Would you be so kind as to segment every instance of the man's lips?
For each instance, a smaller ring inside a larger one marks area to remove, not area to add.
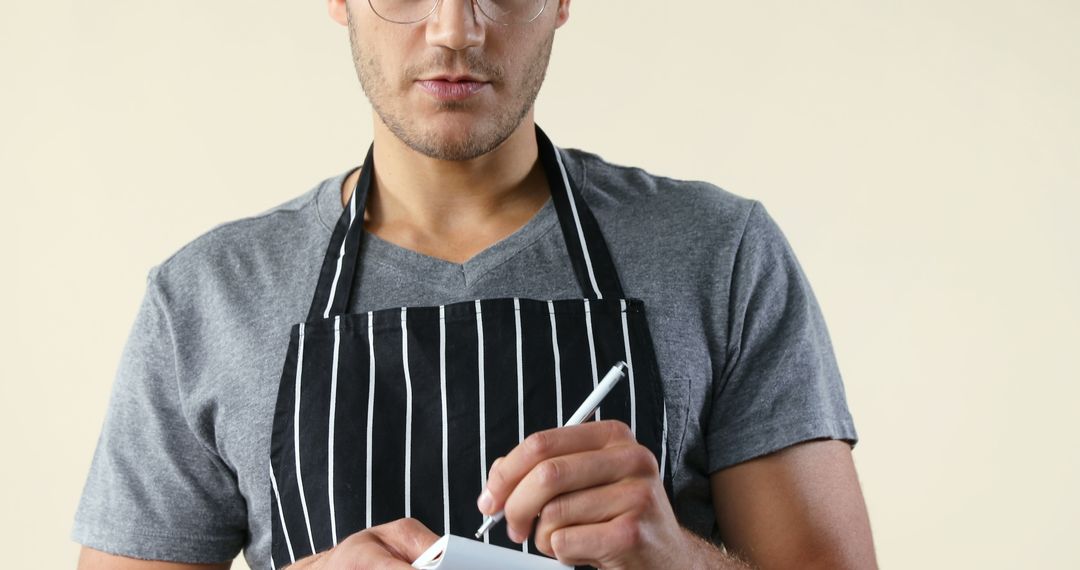
[[[437,80],[442,80],[452,82],[487,82],[485,79],[467,74],[440,74],[419,79],[422,81]]]
[[[462,100],[477,94],[490,84],[466,76],[455,78],[461,80],[452,80],[444,76],[430,79],[422,79],[417,81],[419,86],[439,100]]]

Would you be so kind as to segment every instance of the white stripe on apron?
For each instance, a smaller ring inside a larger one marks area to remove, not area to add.
[[[367,416],[366,445],[366,499],[365,503],[366,513],[366,527],[371,528],[372,524],[372,450],[374,401],[375,393],[375,359],[373,321],[372,311],[367,313],[369,358],[369,386]]]
[[[486,430],[485,385],[484,341],[483,323],[481,301],[475,300],[475,316],[477,333],[478,359],[479,424],[480,456],[480,470],[481,488],[485,488],[487,483]],[[490,531],[486,531],[483,536],[484,543],[490,543]]]
[[[588,273],[594,292],[599,300],[603,298],[602,292],[597,284],[588,247],[579,216],[575,199],[571,191],[571,186],[569,182],[565,168],[562,162],[561,155],[557,148],[555,150],[555,156],[558,164],[574,219],[585,262],[588,269]]]
[[[514,297],[514,303],[516,342],[517,385],[518,401],[518,439],[519,445],[524,439],[524,410],[525,406],[524,397],[524,385],[523,354],[521,324],[520,299]],[[528,553],[528,541],[527,539],[522,542],[521,547],[522,551]]]
[[[341,245],[337,261],[335,274],[328,299],[326,307],[323,313],[323,318],[328,318],[334,301],[342,267],[342,262],[346,249],[347,240],[343,239]],[[355,220],[355,200],[350,200],[350,206],[349,210],[350,214],[349,229]]]
[[[585,317],[590,359],[592,380],[594,389],[598,386],[599,382],[595,350],[595,344],[593,336],[592,318],[591,313],[591,308],[589,299],[584,299]],[[601,406],[598,405],[595,412],[595,417],[596,421],[601,421]]]
[[[328,496],[332,541],[334,545],[338,544],[334,494],[335,489],[334,480],[334,435],[336,416],[336,409],[338,374],[338,365],[340,345],[340,316],[335,316],[334,323],[334,345],[329,412],[328,437]]]
[[[561,366],[557,332],[557,327],[555,317],[555,310],[553,301],[549,300],[548,303],[551,332],[555,377],[556,399],[556,424],[560,426],[564,425],[563,414]]]
[[[439,306],[439,343],[440,365],[440,388],[442,420],[442,471],[444,528],[448,534],[450,527],[450,507],[449,484],[449,447],[448,438],[449,438],[446,377],[446,342],[445,319],[445,306]]]
[[[627,365],[630,394],[630,425],[632,433],[636,436],[637,431],[636,404],[636,390],[634,378],[634,370],[632,354],[629,338],[626,310],[626,301],[621,299],[620,302],[622,330],[623,335],[625,356]]]
[[[404,476],[405,510],[405,518],[412,517],[411,498],[411,470],[412,448],[412,418],[413,396],[408,351],[407,309],[402,306],[401,311],[402,356],[406,393],[405,446]]]
[[[295,563],[295,556],[290,538],[285,521],[284,513],[282,509],[282,504],[276,478],[274,474],[273,465],[271,461],[269,465],[272,488],[277,505],[282,529],[290,560],[290,563]]]
[[[294,441],[300,442],[300,412],[305,333],[305,324],[300,324],[298,358],[295,383],[294,432]],[[313,553],[315,551],[314,542],[303,482],[301,469],[300,446],[295,444],[296,479],[309,542]]]

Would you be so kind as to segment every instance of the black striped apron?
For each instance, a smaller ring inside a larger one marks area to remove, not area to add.
[[[308,318],[292,328],[275,410],[270,457],[273,563],[276,568],[332,547],[354,532],[405,517],[416,518],[438,535],[472,536],[483,520],[475,504],[493,459],[505,455],[531,433],[563,425],[613,364],[624,359],[630,371],[597,410],[598,419],[620,419],[632,428],[638,441],[656,455],[669,499],[671,495],[662,386],[642,300],[625,298],[610,254],[593,215],[567,176],[559,152],[539,127],[535,127],[538,146],[569,255],[584,296],[580,299],[540,300],[517,298],[486,299],[429,307],[404,307],[348,314],[358,260],[364,207],[373,175],[373,144],[369,149],[355,190],[332,234]],[[531,540],[519,545],[508,539],[503,522],[482,537],[486,542],[539,554]]]

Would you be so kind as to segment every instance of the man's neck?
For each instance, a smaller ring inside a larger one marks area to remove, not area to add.
[[[545,174],[540,164],[531,112],[518,128],[497,149],[469,161],[446,161],[433,159],[415,151],[403,143],[375,117],[374,162],[378,164],[365,211],[365,229],[386,240],[421,253],[460,263],[520,228],[541,208],[550,195]],[[342,203],[347,204],[359,176],[358,169],[346,179],[342,186]]]

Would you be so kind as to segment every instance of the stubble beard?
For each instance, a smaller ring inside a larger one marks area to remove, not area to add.
[[[462,136],[451,138],[442,136],[433,130],[425,129],[417,117],[409,115],[393,104],[397,96],[374,56],[366,52],[359,39],[359,35],[350,14],[349,21],[350,44],[355,67],[362,88],[380,119],[395,136],[414,151],[435,159],[450,161],[466,161],[491,152],[504,142],[520,125],[533,106],[546,74],[555,33],[550,34],[527,63],[518,89],[513,89],[509,103],[494,110],[495,114],[473,124],[472,128]],[[485,61],[475,51],[455,52],[441,51],[439,61],[442,66],[407,67],[402,75],[411,81],[422,71],[434,69],[463,68],[486,77],[495,85],[514,88],[502,81],[506,74],[501,67]],[[472,103],[468,101],[438,102],[439,112],[454,112],[466,109]],[[459,65],[452,65],[459,56],[462,60]]]

